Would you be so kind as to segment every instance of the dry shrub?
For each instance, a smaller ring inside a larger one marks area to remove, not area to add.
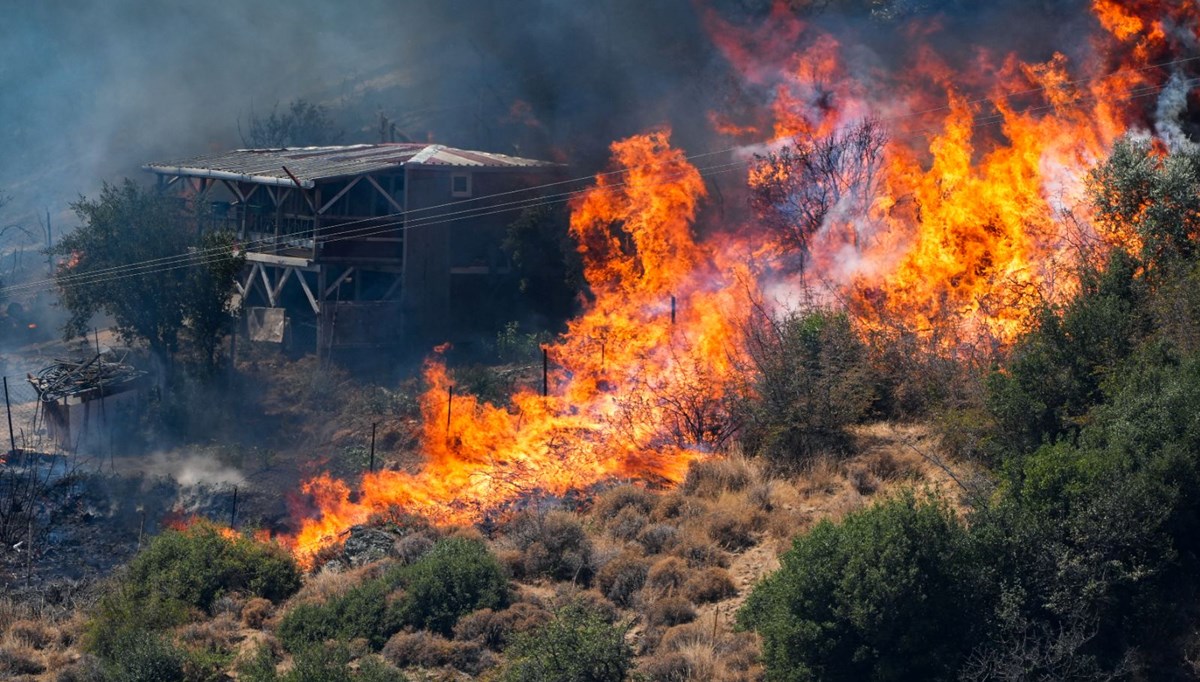
[[[725,492],[739,492],[752,483],[755,477],[755,473],[747,461],[740,457],[724,457],[692,462],[681,487],[682,493],[709,499],[715,499]]]
[[[668,596],[654,602],[647,611],[647,620],[652,627],[669,627],[691,622],[696,619],[696,612],[691,603],[682,597],[674,596]]]
[[[103,667],[99,659],[91,655],[83,655],[78,661],[60,668],[54,682],[105,682]]]
[[[307,579],[301,588],[288,602],[289,606],[307,603],[323,604],[333,598],[342,596],[363,582],[379,577],[383,572],[384,564],[377,563],[351,569],[339,570],[336,564],[331,563]]]
[[[437,634],[424,630],[402,631],[392,636],[384,646],[381,653],[386,660],[396,666],[402,668],[415,666],[429,668],[438,667],[450,664],[456,657],[456,643]]]
[[[655,495],[640,486],[629,484],[625,484],[611,488],[600,495],[593,506],[593,514],[604,523],[613,519],[624,509],[630,507],[637,509],[644,515],[650,514],[656,504]]]
[[[58,629],[46,621],[26,618],[15,621],[8,628],[9,637],[17,643],[39,650],[45,649],[58,642]]]
[[[679,492],[661,496],[651,514],[651,519],[658,522],[682,520],[700,517],[707,513],[708,505],[701,499],[694,497],[686,496]]]
[[[830,494],[836,494],[841,487],[841,478],[837,464],[832,457],[826,456],[815,457],[805,468],[798,478],[797,484],[804,495]]]
[[[693,603],[699,604],[716,602],[735,596],[737,592],[736,587],[729,573],[725,569],[717,567],[707,567],[697,572],[690,577],[683,586],[682,594]]]
[[[31,647],[15,644],[0,647],[0,678],[5,678],[9,675],[15,676],[20,675],[36,675],[45,671],[45,667],[36,651]]]
[[[635,540],[648,523],[648,517],[643,510],[635,506],[628,506],[621,509],[607,524],[608,533],[614,538],[625,541],[631,541]]]
[[[775,508],[776,493],[775,495],[776,486],[774,482],[768,480],[758,482],[751,486],[746,491],[746,501],[755,509],[764,513],[771,513]]]
[[[677,543],[678,532],[675,526],[663,523],[653,523],[642,530],[636,539],[648,555],[659,554],[670,550]]]
[[[597,583],[602,593],[615,604],[626,607],[630,606],[636,593],[642,588],[648,574],[649,566],[646,560],[632,553],[625,553],[609,561],[597,574]]]
[[[495,651],[501,651],[511,640],[513,635],[531,630],[549,621],[552,617],[551,613],[540,606],[525,602],[518,602],[506,609],[497,612],[490,609],[482,609],[461,618],[454,628],[456,640],[474,640]]]
[[[709,538],[720,547],[732,552],[739,552],[757,544],[757,539],[755,535],[755,520],[751,514],[730,512],[722,509],[713,512],[709,517],[708,532]]]
[[[578,580],[586,583],[591,578],[593,546],[578,518],[565,511],[552,511],[542,514],[528,510],[516,516],[507,528],[507,536],[522,553],[518,563],[515,557],[508,559],[515,562],[519,570],[514,574],[528,577],[545,576],[558,580]]]
[[[411,564],[419,559],[433,547],[437,538],[423,532],[406,536],[399,539],[394,543],[394,549],[397,559],[404,564]]]
[[[647,587],[662,595],[670,595],[680,590],[688,580],[690,573],[689,565],[682,559],[674,556],[661,559],[651,566],[648,573],[646,583]]]
[[[706,529],[698,525],[687,527],[680,535],[679,541],[672,550],[672,554],[684,559],[691,567],[696,568],[708,566],[728,567],[729,563],[728,555],[710,540]]]
[[[863,465],[851,466],[847,473],[847,478],[852,488],[860,495],[870,495],[876,492],[880,485],[880,481]]]
[[[570,605],[574,605],[598,616],[605,622],[611,624],[617,621],[619,613],[615,604],[595,589],[582,589],[569,584],[558,585],[551,607],[560,608]]]
[[[248,601],[242,608],[241,617],[243,623],[246,627],[254,629],[261,629],[266,621],[271,615],[273,611],[273,605],[268,599],[256,597]]]
[[[672,652],[665,655],[658,655],[650,657],[641,667],[641,671],[647,680],[651,682],[690,682],[694,680],[704,680],[711,679],[712,668],[697,671],[688,656],[678,652]]]
[[[209,620],[187,624],[178,630],[178,640],[190,648],[213,652],[226,652],[232,650],[236,644],[243,639],[238,623],[231,614],[224,614]]]
[[[906,463],[901,461],[891,452],[883,451],[867,459],[867,467],[869,472],[880,480],[888,482],[909,477],[913,473],[910,466]]]
[[[673,665],[652,666],[655,670],[646,670],[651,679],[675,680],[708,680],[712,679],[727,680],[757,679],[759,652],[756,636],[751,633],[719,631],[709,622],[693,622],[670,628],[662,637],[656,659],[674,659]],[[655,672],[666,675],[661,677],[655,677]],[[672,677],[681,673],[685,676]]]

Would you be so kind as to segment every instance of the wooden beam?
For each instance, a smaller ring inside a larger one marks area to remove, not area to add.
[[[221,181],[223,185],[233,193],[238,200],[243,203],[245,202],[245,198],[237,184],[223,178]]]
[[[259,274],[260,272],[263,287],[267,295],[269,306],[273,308],[276,307],[275,298],[273,294],[269,279],[264,268],[259,265]]]
[[[303,271],[297,271],[296,275],[315,314],[320,314],[320,307],[307,281]]]
[[[317,213],[322,215],[334,204],[357,184],[362,180],[363,176],[359,176],[347,184],[347,186],[340,191],[325,203],[317,212]]]
[[[244,283],[241,287],[244,296],[248,294],[253,286],[255,276],[258,270],[262,266],[258,263],[254,263],[251,267],[246,279]]]
[[[398,213],[403,214],[405,210],[387,191],[386,192],[373,176],[369,175],[365,176],[368,181],[388,202],[395,210]]]
[[[294,268],[285,268],[282,276],[278,280],[274,289],[272,298],[277,300],[282,289],[286,282],[294,272]]]
[[[386,301],[390,300],[400,286],[403,278],[401,274],[396,274],[392,283],[383,295],[382,300]]]
[[[348,267],[336,278],[334,282],[327,287],[324,292],[324,298],[328,298],[331,293],[339,287],[342,282],[343,282],[355,271],[355,267]]]

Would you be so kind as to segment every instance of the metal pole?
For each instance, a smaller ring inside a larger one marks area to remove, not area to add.
[[[372,425],[370,447],[370,456],[369,471],[373,474],[375,467],[375,456],[376,436],[377,422],[373,422]]]
[[[15,434],[13,428],[11,409],[7,377],[3,377],[3,383],[7,417],[8,428],[10,437],[11,454],[15,456],[17,451],[15,444]]]

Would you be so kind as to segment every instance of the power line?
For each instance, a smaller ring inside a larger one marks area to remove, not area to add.
[[[591,188],[535,197],[431,216],[410,221],[395,221],[382,224],[378,221],[506,196],[591,180],[595,178],[630,173],[646,165],[630,167],[539,185],[366,218],[331,226],[339,229],[338,236],[327,239],[325,243],[365,237],[384,232],[403,224],[405,228],[429,226],[562,202]],[[48,286],[70,286],[96,284],[126,277],[213,262],[224,255],[225,247],[212,247],[169,256],[51,279],[46,279],[0,288],[0,293],[35,290]],[[1133,73],[1187,63],[1200,60],[1200,55],[1132,69],[1127,69],[1088,79],[1076,79],[1052,87],[1056,88],[1098,81],[1124,73]],[[966,105],[997,101],[1048,90],[1051,86],[1043,86],[996,96],[967,101]],[[880,118],[881,121],[890,121],[954,109],[951,105]],[[1129,101],[1160,92],[1166,86],[1142,86],[1120,101]],[[686,161],[743,150],[746,144],[685,156]],[[1005,113],[973,117],[972,129],[1004,120]],[[257,245],[274,243],[274,237],[249,241],[242,245],[243,250],[251,250]],[[1024,114],[1053,109],[1054,104],[1027,108],[1016,113]],[[318,232],[315,228],[291,234],[301,236]],[[370,222],[357,230],[345,230],[341,228]],[[561,201],[543,201],[549,197],[569,197]],[[605,187],[614,189],[628,183],[620,182]],[[935,132],[939,129],[929,128],[918,132]],[[745,162],[736,162],[727,166],[740,165]],[[169,264],[174,267],[156,267]]]

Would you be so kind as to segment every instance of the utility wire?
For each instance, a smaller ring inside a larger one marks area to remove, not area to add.
[[[542,195],[514,201],[435,215],[410,221],[396,221],[382,224],[378,221],[522,193],[633,172],[646,166],[640,165],[528,187],[346,222],[331,227],[339,229],[337,236],[326,239],[325,243],[366,237],[388,231],[407,222],[406,228],[436,225],[499,213],[560,203],[589,190],[617,188],[628,183],[614,183],[603,188],[586,188],[550,195]],[[0,288],[2,294],[41,289],[49,286],[70,286],[100,283],[116,279],[211,262],[224,257],[225,247],[213,247],[208,249],[194,249],[189,252],[52,279],[45,279]],[[991,102],[1061,87],[1099,81],[1124,73],[1133,73],[1198,61],[1199,55],[1132,69],[1127,69],[1088,79],[1082,79],[967,101],[968,105]],[[891,121],[953,109],[949,105],[881,118],[880,121]],[[1142,86],[1120,101],[1130,101],[1158,93],[1167,86]],[[683,157],[688,161],[746,149],[745,144]],[[1005,120],[1004,113],[973,117],[972,129]],[[255,246],[274,243],[274,237],[245,242],[240,248],[251,251]],[[1024,114],[1053,109],[1054,104],[1027,108],[1015,113]],[[291,234],[294,238],[316,232],[315,228]],[[369,223],[356,230],[343,230],[347,226]],[[569,197],[560,201],[542,201],[554,197]],[[935,127],[918,132],[938,132]],[[725,166],[744,165],[743,160]],[[1185,83],[1191,85],[1198,82],[1193,78]],[[154,267],[157,265],[174,265],[174,267]]]

